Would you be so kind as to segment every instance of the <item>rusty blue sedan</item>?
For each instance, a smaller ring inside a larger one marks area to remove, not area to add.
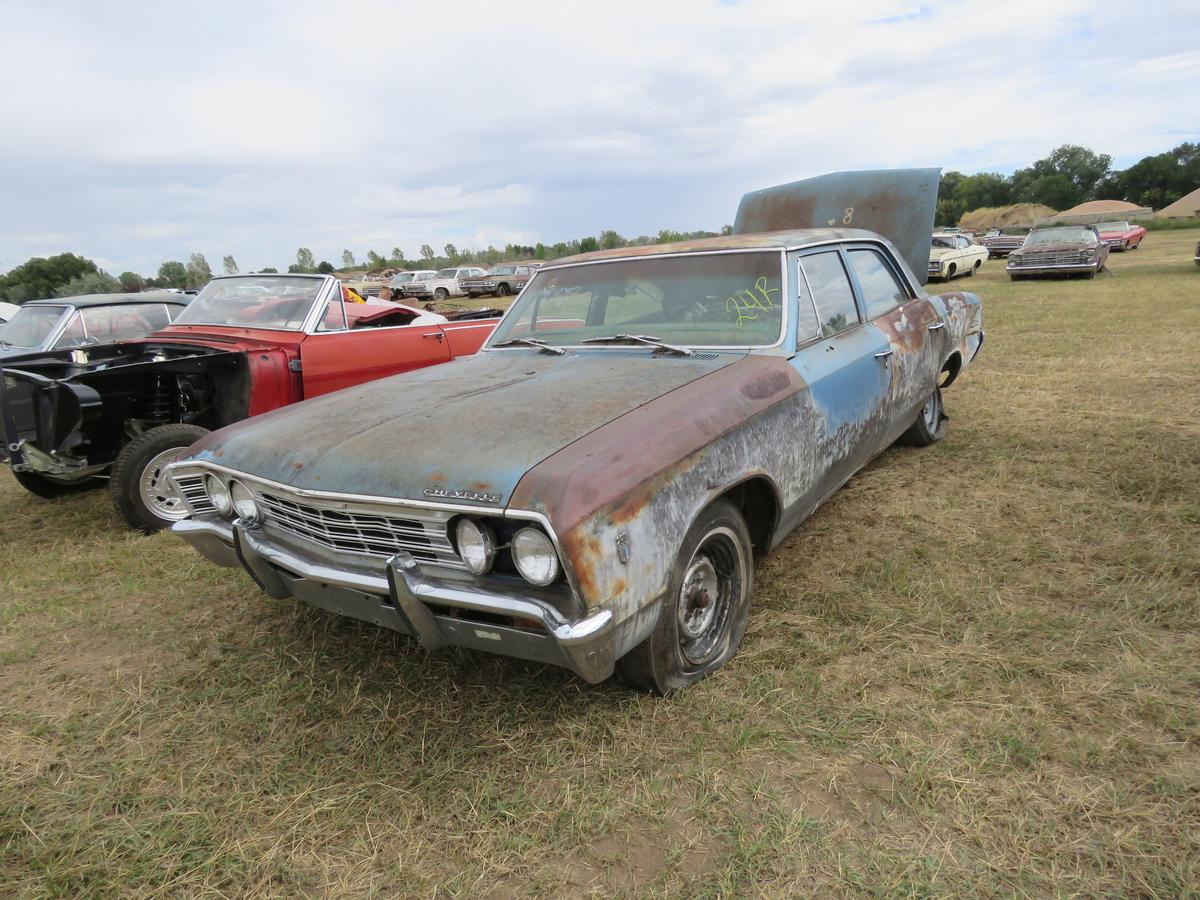
[[[856,173],[767,189],[744,197],[735,234],[677,244],[616,249],[557,261],[540,268],[476,356],[352,388],[213,432],[175,463],[170,473],[192,514],[173,529],[216,564],[243,567],[263,590],[411,635],[430,650],[451,644],[564,666],[593,683],[616,674],[633,687],[660,693],[686,686],[719,669],[737,651],[752,607],[753,564],[877,455],[895,443],[930,446],[947,433],[942,394],[976,358],[984,339],[980,299],[969,293],[926,294],[914,272],[926,273],[938,172]],[[784,220],[821,227],[770,229]]]

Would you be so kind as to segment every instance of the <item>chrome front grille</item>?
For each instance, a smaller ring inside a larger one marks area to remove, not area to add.
[[[203,475],[184,475],[173,478],[175,483],[187,504],[194,514],[202,514],[214,512],[215,508],[212,503],[205,488]]]
[[[386,559],[401,550],[407,550],[418,561],[458,569],[466,569],[448,538],[445,517],[425,518],[419,509],[404,510],[403,515],[388,514],[322,507],[298,501],[267,490],[256,492],[262,503],[265,525],[340,552],[361,554]]]
[[[1079,265],[1089,263],[1090,259],[1080,252],[1076,251],[1057,252],[1032,254],[1026,253],[1010,264],[1016,267],[1033,267],[1063,265]]]

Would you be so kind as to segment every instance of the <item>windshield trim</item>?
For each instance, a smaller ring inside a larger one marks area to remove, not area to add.
[[[317,280],[324,282],[299,328],[285,328],[274,326],[252,324],[242,325],[232,325],[227,323],[205,322],[178,322],[176,317],[169,323],[167,328],[178,326],[182,328],[210,328],[231,329],[243,331],[274,331],[291,334],[313,334],[324,312],[324,305],[331,291],[330,285],[336,285],[339,292],[341,282],[332,276],[308,273],[265,273],[267,276],[285,278],[303,278]],[[246,273],[244,274],[214,276],[210,282],[248,278],[264,273]],[[190,309],[190,304],[183,308]]]
[[[786,256],[788,251],[784,248],[769,247],[765,248],[739,248],[699,251],[682,251],[592,260],[556,265],[550,264],[539,267],[528,280],[498,323],[479,352],[528,352],[528,348],[512,347],[494,348],[491,343],[504,322],[517,308],[520,299],[542,272],[614,263],[626,263],[633,259],[642,260],[755,253],[777,253],[779,258],[781,284],[784,290],[780,335],[772,344],[746,344],[720,345],[677,343],[683,346],[703,352],[720,351],[770,350],[782,347],[787,339],[793,306],[788,285]],[[556,345],[565,350],[580,350],[597,351],[602,349],[594,344]],[[840,239],[815,243],[811,246],[841,243]],[[626,346],[618,349],[630,349]]]

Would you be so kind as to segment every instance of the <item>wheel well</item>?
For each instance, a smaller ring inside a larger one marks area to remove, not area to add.
[[[947,359],[943,365],[941,372],[947,373],[947,377],[943,380],[940,386],[943,388],[948,387],[957,377],[962,365],[962,357],[956,350]]]
[[[732,502],[742,513],[749,531],[753,548],[756,554],[761,555],[767,552],[778,521],[779,513],[779,501],[775,488],[767,478],[759,476],[744,481],[726,491],[720,498]]]

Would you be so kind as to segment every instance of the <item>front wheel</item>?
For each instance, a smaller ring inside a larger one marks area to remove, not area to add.
[[[132,528],[148,534],[170,526],[188,515],[187,506],[167,476],[166,469],[186,448],[209,433],[208,429],[190,424],[170,424],[153,428],[128,443],[121,451],[114,464],[110,479],[110,491],[119,513]]]
[[[719,669],[733,656],[745,632],[753,586],[753,557],[749,533],[743,515],[729,501],[716,500],[697,517],[682,542],[655,628],[644,641],[616,662],[618,679],[630,687],[660,695],[689,686]]]
[[[508,296],[511,292],[509,285],[505,283],[500,283],[497,287],[495,296],[500,297]]]
[[[14,471],[13,475],[16,480],[24,489],[37,496],[46,499],[52,499],[62,496],[94,489],[103,483],[100,479],[90,478],[74,481],[60,480],[53,477],[31,472],[20,472]]]
[[[449,295],[448,290],[444,288],[437,288],[434,293],[434,299],[437,301],[444,301],[448,299]]]

